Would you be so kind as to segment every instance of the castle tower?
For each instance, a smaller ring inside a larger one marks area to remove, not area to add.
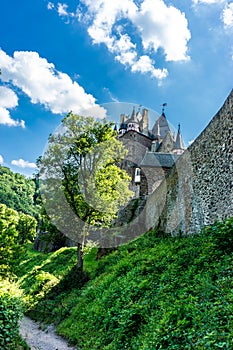
[[[164,111],[163,111],[161,115],[157,120],[154,125],[152,129],[152,134],[155,139],[156,137],[157,132],[158,134],[158,130],[160,130],[160,135],[161,139],[164,139],[168,132],[170,132],[170,128],[166,117]]]
[[[123,112],[120,116],[120,124],[119,129],[118,136],[122,136],[126,133],[127,129],[127,122],[128,118]]]
[[[120,114],[120,125],[124,123],[126,119],[127,118],[125,114]]]
[[[175,140],[172,152],[175,154],[181,154],[183,153],[185,149],[184,145],[183,140],[180,129],[180,123],[178,126],[178,130],[176,140]]]
[[[149,124],[148,115],[148,110],[144,108],[142,112],[141,128],[143,134],[148,135]]]
[[[127,132],[131,130],[134,131],[138,132],[140,131],[139,128],[139,123],[137,119],[135,111],[135,107],[134,106],[130,119],[127,120]]]
[[[184,151],[184,146],[179,125],[176,139],[172,132],[164,112],[164,106],[167,104],[163,104],[162,112],[160,116],[156,121],[151,132],[149,129],[149,125],[148,110],[144,108],[141,112],[140,107],[136,113],[134,107],[130,116],[122,114],[120,120],[119,137],[128,151],[127,160],[122,163],[122,167],[126,170],[132,179],[131,186],[136,198],[139,196],[144,196],[152,193],[178,158]]]
[[[175,141],[172,133],[169,128],[169,130],[165,136],[160,144],[159,149],[158,147],[158,152],[163,153],[171,153],[173,149],[174,143]]]
[[[140,125],[141,128],[142,116],[141,111],[139,106],[137,113],[136,114],[136,118]]]
[[[161,139],[160,128],[160,126],[158,122],[155,126],[154,133],[156,139],[160,144]]]

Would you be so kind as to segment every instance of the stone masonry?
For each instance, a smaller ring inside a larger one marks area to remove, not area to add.
[[[148,197],[143,216],[145,226],[145,230],[156,227],[158,227],[164,231],[173,234],[180,232],[188,234],[196,232],[205,225],[213,224],[217,220],[223,220],[224,218],[233,216],[233,89],[224,104],[205,129],[187,150],[181,155],[158,188]]]

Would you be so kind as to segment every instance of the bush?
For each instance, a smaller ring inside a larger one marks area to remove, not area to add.
[[[27,345],[22,340],[19,335],[19,321],[23,315],[23,310],[20,296],[22,295],[16,285],[12,284],[6,280],[1,280],[0,283],[0,348],[9,350],[24,349],[28,349]]]
[[[233,218],[229,218],[222,223],[217,221],[214,225],[206,227],[203,231],[204,235],[209,236],[213,240],[215,245],[215,249],[219,252],[223,254],[229,254],[233,252]]]
[[[24,214],[20,214],[14,210],[9,208],[5,204],[0,204],[0,275],[3,277],[7,277],[17,272],[20,256],[24,254],[26,249],[23,244],[29,241],[35,236],[36,230],[36,220],[28,215]]]

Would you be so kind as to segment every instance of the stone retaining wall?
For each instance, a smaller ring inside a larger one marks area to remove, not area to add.
[[[144,217],[146,230],[158,226],[163,230],[175,234],[178,232],[191,233],[195,232],[205,225],[211,224],[218,220],[222,220],[227,217],[233,216],[233,89],[224,104],[205,129],[193,143],[178,160],[165,179],[152,195],[148,198],[144,213]]]

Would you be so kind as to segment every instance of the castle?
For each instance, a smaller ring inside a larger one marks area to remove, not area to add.
[[[115,125],[115,128],[118,132],[118,138],[124,145],[128,152],[125,160],[123,161],[122,166],[132,178],[130,189],[134,192],[135,198],[150,195],[159,185],[165,177],[168,172],[185,149],[179,125],[176,137],[172,132],[166,117],[164,110],[165,104],[163,104],[162,114],[160,116],[155,122],[151,130],[149,127],[148,109],[144,108],[141,112],[140,107],[136,113],[135,108],[134,107],[131,115],[120,114],[120,120],[119,131]]]

